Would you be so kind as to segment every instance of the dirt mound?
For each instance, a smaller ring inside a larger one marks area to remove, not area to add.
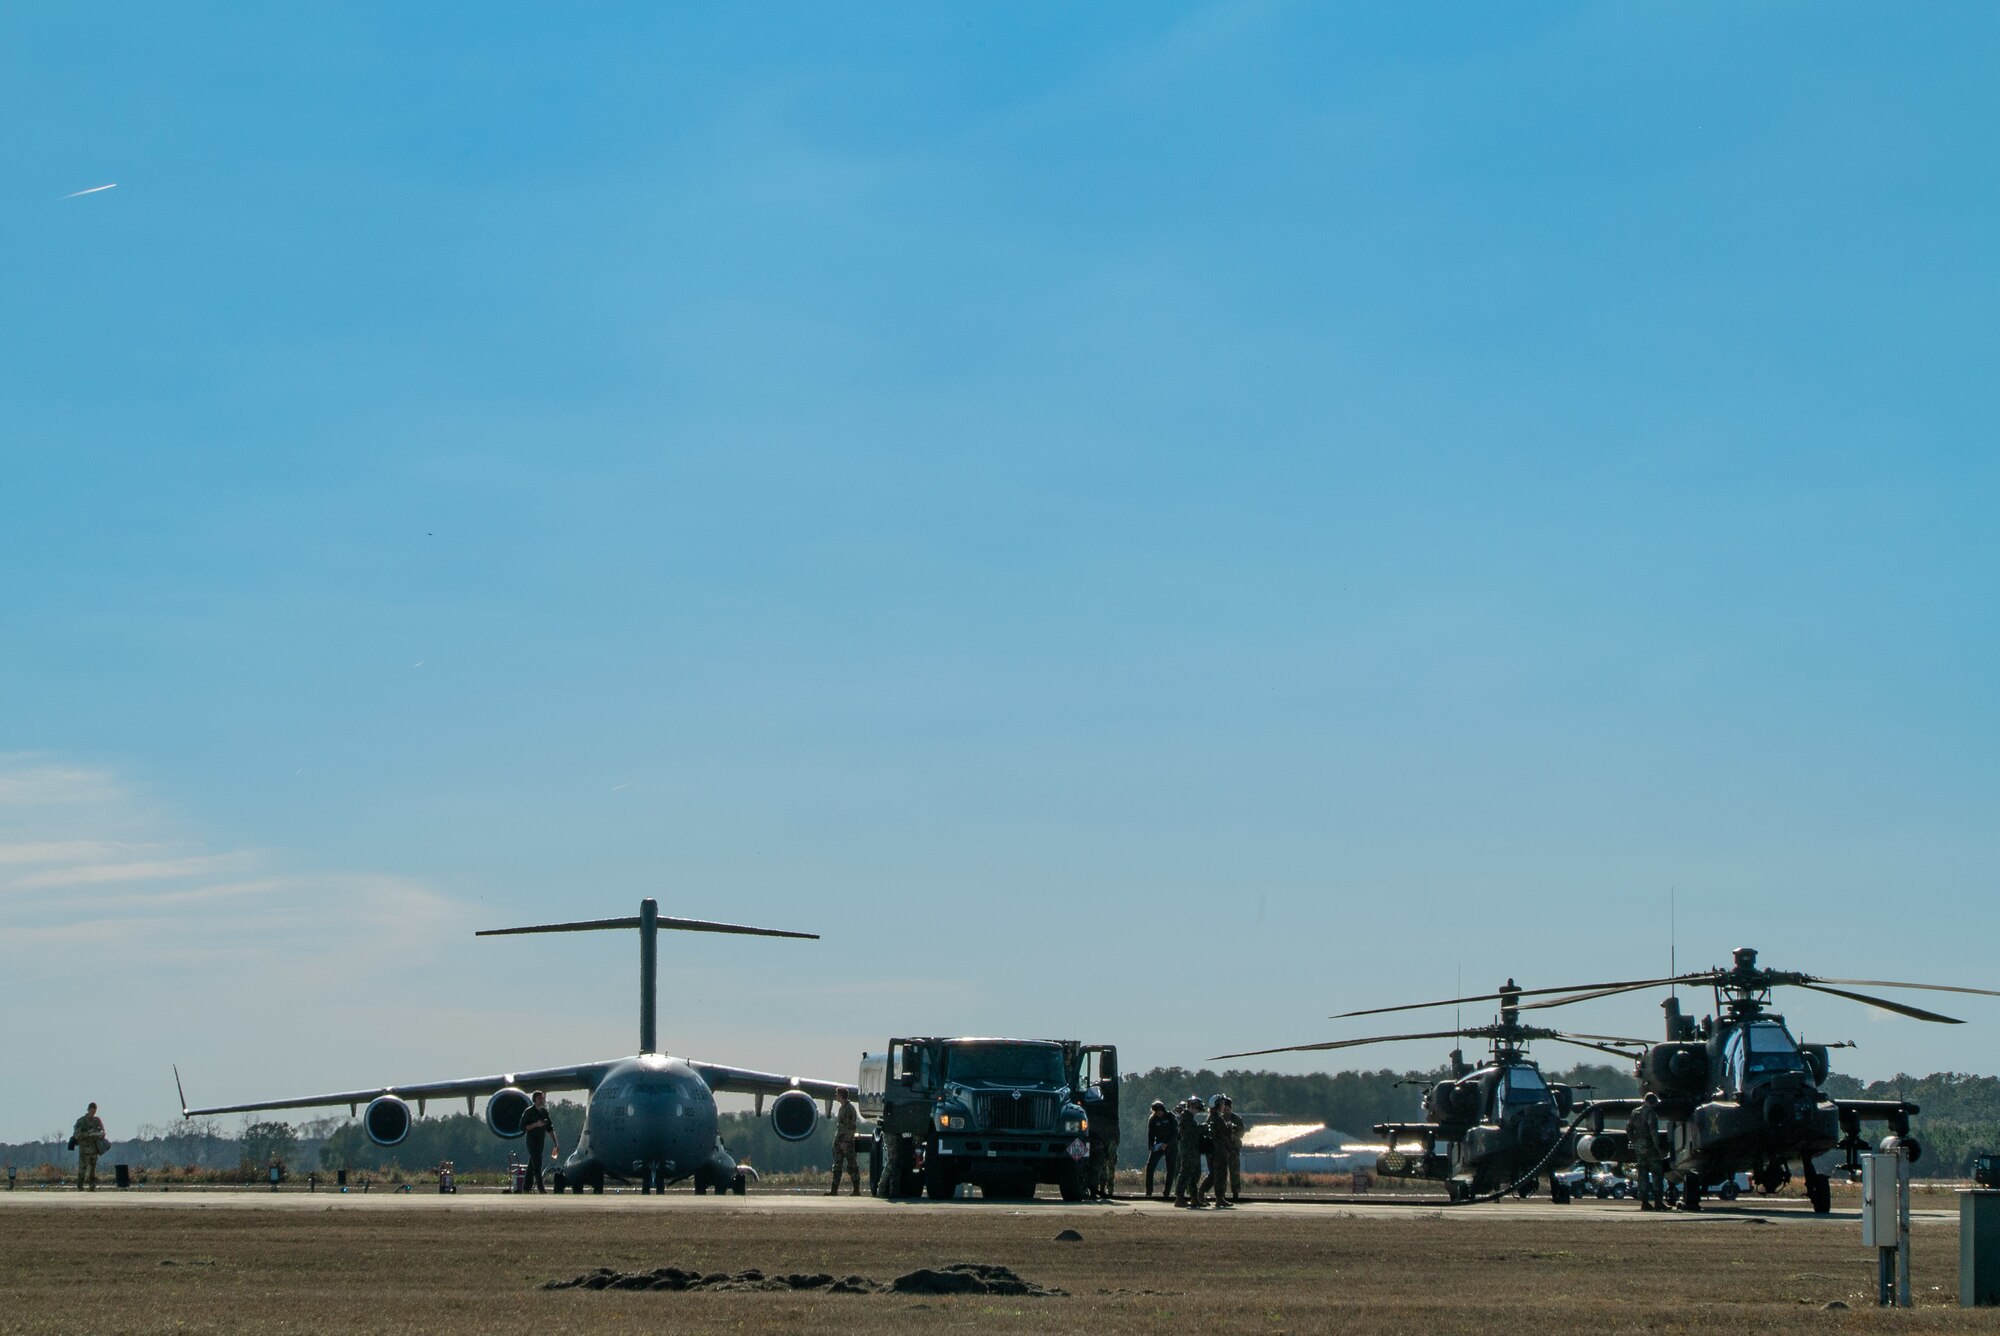
[[[1006,1266],[960,1263],[937,1270],[923,1268],[896,1278],[889,1287],[893,1292],[932,1295],[977,1294],[1042,1297],[1065,1295],[1066,1291],[1042,1287],[1023,1279]]]
[[[701,1273],[665,1266],[642,1272],[617,1272],[605,1267],[568,1279],[544,1282],[543,1290],[569,1289],[686,1292],[815,1292],[835,1294],[901,1294],[946,1295],[969,1294],[1045,1297],[1064,1296],[1067,1292],[1026,1281],[1005,1266],[959,1263],[939,1269],[922,1268],[898,1277],[885,1285],[860,1276],[836,1277],[828,1273],[793,1273],[768,1275],[760,1270]]]

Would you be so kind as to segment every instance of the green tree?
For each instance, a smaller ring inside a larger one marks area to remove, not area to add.
[[[267,1121],[248,1124],[244,1130],[241,1140],[241,1163],[245,1170],[254,1176],[261,1176],[274,1159],[289,1166],[297,1144],[297,1135],[289,1125],[283,1122]]]

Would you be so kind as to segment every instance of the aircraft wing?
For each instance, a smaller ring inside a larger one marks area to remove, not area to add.
[[[761,1072],[690,1060],[688,1065],[700,1075],[712,1091],[761,1095],[778,1095],[790,1090],[802,1090],[818,1101],[832,1100],[840,1089],[857,1090],[856,1083],[819,1080]]]
[[[204,1108],[188,1108],[182,1093],[183,1117],[216,1115],[234,1113],[347,1105],[351,1115],[361,1106],[385,1094],[416,1101],[464,1097],[468,1101],[510,1086],[531,1090],[585,1090],[593,1088],[613,1063],[608,1061],[506,1074],[394,1086]]]

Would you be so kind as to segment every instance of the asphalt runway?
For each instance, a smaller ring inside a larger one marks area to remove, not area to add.
[[[774,1214],[838,1217],[844,1226],[873,1215],[1038,1215],[1065,1222],[1112,1215],[1196,1219],[1236,1215],[1276,1215],[1303,1220],[1425,1217],[1450,1220],[1647,1221],[1669,1226],[1758,1221],[1859,1232],[1858,1210],[1837,1208],[1827,1216],[1815,1216],[1802,1198],[1705,1202],[1701,1212],[1642,1213],[1629,1201],[1582,1199],[1559,1207],[1539,1197],[1460,1206],[1406,1199],[1297,1199],[1248,1201],[1226,1210],[1187,1211],[1157,1200],[1122,1198],[1109,1204],[1068,1204],[1054,1199],[1020,1202],[906,1200],[891,1202],[805,1191],[764,1190],[743,1197],[608,1190],[605,1194],[533,1194],[523,1197],[492,1189],[471,1189],[449,1194],[430,1192],[283,1189],[139,1188],[80,1193],[68,1189],[0,1191],[0,1209],[33,1207],[83,1211],[190,1210],[457,1212],[558,1212],[568,1215],[613,1212],[688,1214]],[[1934,1205],[1919,1198],[1912,1208],[1912,1228],[1957,1223],[1958,1211],[1955,1197]]]

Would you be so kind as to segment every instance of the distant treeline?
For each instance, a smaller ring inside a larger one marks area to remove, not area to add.
[[[463,1172],[501,1172],[524,1150],[522,1141],[495,1138],[480,1117],[459,1114],[415,1120],[406,1141],[396,1147],[376,1147],[353,1119],[332,1116],[295,1125],[271,1121],[252,1123],[230,1136],[213,1120],[187,1120],[165,1129],[142,1127],[134,1139],[114,1140],[103,1164],[127,1163],[136,1168],[240,1168],[247,1178],[258,1178],[274,1157],[294,1173],[342,1169],[420,1172],[449,1159]],[[1391,1070],[1298,1075],[1242,1070],[1190,1070],[1173,1066],[1127,1075],[1120,1091],[1121,1165],[1138,1168],[1146,1159],[1145,1126],[1152,1099],[1172,1105],[1191,1095],[1229,1094],[1236,1110],[1254,1122],[1324,1123],[1362,1139],[1371,1139],[1374,1123],[1417,1120],[1423,1087],[1445,1076],[1444,1070],[1399,1072]],[[1919,1175],[1964,1179],[1975,1153],[2000,1151],[2000,1077],[1940,1073],[1868,1083],[1836,1074],[1827,1083],[1828,1093],[1840,1098],[1910,1099],[1923,1109],[1914,1130],[1924,1149]],[[720,1137],[732,1154],[771,1174],[826,1169],[830,1159],[831,1125],[823,1119],[811,1138],[791,1144],[777,1137],[768,1119],[745,1112],[722,1115]],[[1638,1086],[1630,1073],[1604,1064],[1546,1071],[1550,1081],[1586,1087],[1605,1098],[1637,1094]],[[43,1164],[74,1165],[63,1136],[0,1147],[0,1159],[30,1173]],[[559,1099],[551,1105],[562,1147],[573,1148],[584,1117],[581,1104]]]
[[[2000,1152],[2000,1077],[1953,1073],[1936,1073],[1922,1077],[1899,1075],[1889,1080],[1865,1083],[1847,1075],[1832,1074],[1824,1088],[1833,1097],[1880,1100],[1907,1099],[1922,1109],[1912,1128],[1923,1154],[1914,1169],[1918,1176],[1958,1179],[1969,1178],[1974,1155]],[[1864,1124],[1864,1135],[1878,1138],[1886,1133],[1882,1123]]]

